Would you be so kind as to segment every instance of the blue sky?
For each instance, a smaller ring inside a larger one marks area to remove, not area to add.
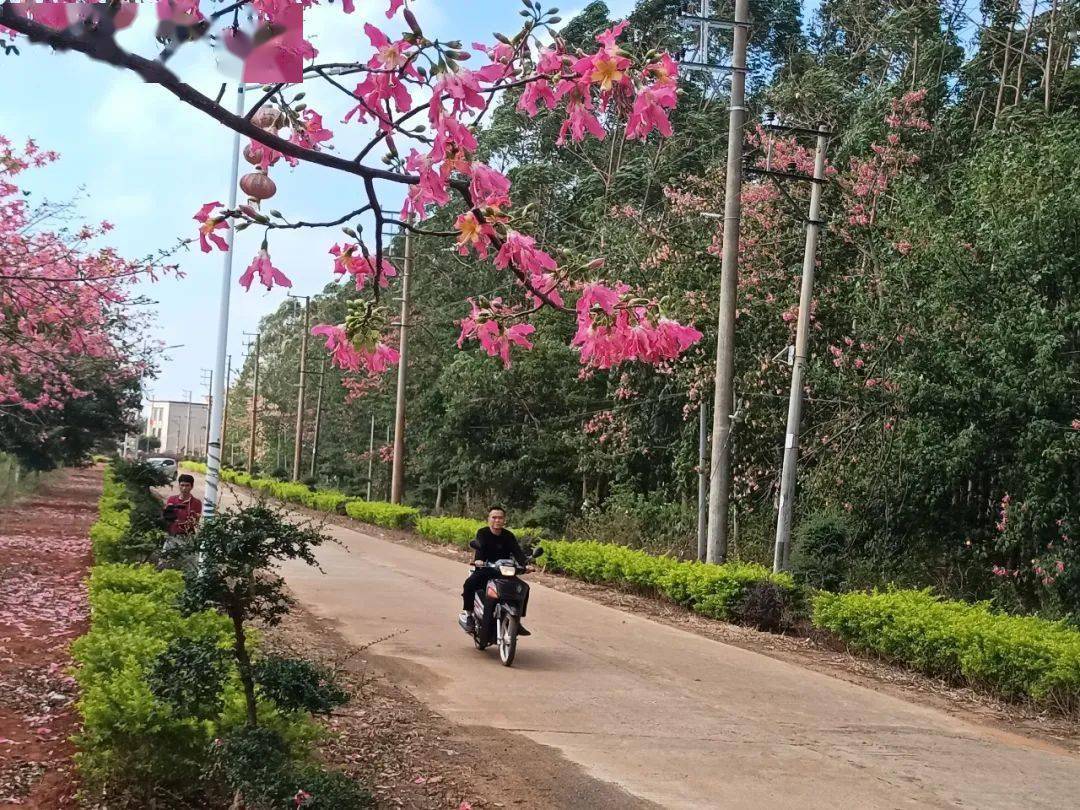
[[[78,211],[86,221],[110,220],[117,226],[107,241],[128,257],[140,257],[195,233],[192,215],[204,201],[227,200],[232,133],[156,86],[144,84],[133,75],[93,62],[79,54],[54,54],[41,47],[22,42],[20,57],[0,57],[0,83],[5,99],[0,111],[0,132],[16,143],[33,136],[42,147],[61,152],[61,161],[22,177],[34,200],[68,200],[82,188]],[[176,256],[185,277],[142,285],[139,291],[156,302],[153,335],[166,345],[185,344],[161,361],[161,375],[146,386],[151,397],[181,399],[186,389],[203,395],[200,369],[213,367],[223,253],[202,254],[196,247]],[[272,173],[280,191],[266,208],[279,208],[291,219],[332,219],[357,205],[361,193],[354,179],[320,167],[303,164],[297,168],[276,167]],[[490,42],[494,30],[514,31],[519,23],[518,4],[509,0],[417,0],[411,4],[430,37]],[[338,4],[308,9],[304,31],[325,58],[345,60],[368,54],[362,25],[369,20],[391,31],[402,28],[400,18],[387,25],[384,0],[358,0],[356,14],[345,15]],[[327,248],[344,235],[333,229],[278,234],[270,246],[275,263],[293,279],[295,294],[315,294],[334,278]],[[235,368],[244,350],[243,331],[254,331],[260,317],[279,307],[286,291],[253,286],[250,293],[233,284],[229,345]],[[197,43],[183,48],[169,65],[187,82],[213,97],[223,81],[233,81],[209,48]],[[349,105],[345,95],[328,95],[321,87],[311,86],[306,100],[321,112],[343,154],[355,154],[364,141],[364,129],[338,123]],[[154,55],[152,3],[145,6],[133,29],[124,32],[120,43],[140,54]],[[259,235],[251,230],[238,234],[233,275],[238,277],[258,248]],[[634,0],[609,0],[613,14],[626,14]],[[569,18],[575,10],[565,5],[562,16]]]

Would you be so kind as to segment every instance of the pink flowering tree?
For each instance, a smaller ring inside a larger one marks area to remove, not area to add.
[[[308,7],[318,1],[248,0],[226,4],[192,0],[160,0],[155,7],[165,48],[155,60],[139,56],[118,46],[115,33],[132,22],[132,3],[0,5],[0,27],[15,37],[82,54],[133,73],[245,137],[244,159],[253,167],[240,184],[249,201],[232,210],[210,201],[194,214],[201,251],[223,250],[228,229],[262,229],[262,246],[239,279],[242,286],[291,286],[291,280],[273,261],[273,247],[282,232],[303,228],[342,227],[351,241],[327,244],[327,267],[363,292],[344,323],[315,326],[337,366],[376,373],[397,361],[396,351],[387,343],[387,310],[379,305],[380,292],[397,271],[388,254],[385,233],[389,226],[454,240],[461,255],[487,261],[514,280],[516,294],[496,300],[472,299],[461,323],[460,343],[477,340],[487,353],[509,365],[513,353],[531,347],[529,318],[541,308],[564,311],[577,321],[573,341],[585,365],[604,369],[630,360],[657,364],[675,359],[701,337],[699,331],[673,321],[649,292],[611,283],[601,276],[602,260],[558,261],[553,250],[528,232],[528,217],[515,207],[510,178],[478,158],[476,134],[494,103],[507,92],[519,93],[518,109],[531,116],[558,116],[560,145],[606,136],[605,122],[618,121],[626,141],[671,136],[669,116],[677,101],[677,65],[664,53],[638,51],[619,41],[625,22],[597,34],[590,50],[569,50],[556,31],[556,10],[525,1],[520,31],[470,46],[431,38],[404,0],[386,2],[386,25],[364,24],[365,46],[344,54],[321,54],[307,40],[283,38],[274,59],[299,58],[304,82],[327,85],[340,103],[315,111],[287,82],[273,82],[243,116],[190,86],[170,69],[167,61],[183,41],[213,36],[235,53],[243,49],[242,14],[270,26],[295,23],[297,6]],[[354,176],[363,191],[363,204],[328,222],[305,222],[301,212],[264,210],[261,203],[276,194],[275,173],[303,163]],[[353,157],[335,153],[333,129],[367,126],[374,134]],[[453,228],[434,231],[424,223],[442,208],[453,211]],[[350,0],[340,6],[344,16],[356,11]]]
[[[144,372],[145,364],[131,344],[135,335],[121,326],[120,315],[133,300],[132,287],[138,280],[171,270],[151,258],[139,263],[124,260],[113,249],[93,246],[114,227],[109,223],[72,226],[69,206],[48,204],[31,208],[20,184],[24,173],[51,163],[59,157],[29,141],[19,149],[0,135],[0,346],[0,418],[33,423],[33,415],[57,411],[91,393],[86,383],[91,368],[98,385],[127,384]]]

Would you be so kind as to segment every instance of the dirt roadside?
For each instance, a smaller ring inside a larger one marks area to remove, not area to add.
[[[101,489],[101,469],[90,468],[58,471],[43,481],[33,493],[0,510],[0,668],[0,805],[55,809],[77,807],[74,797],[76,787],[72,758],[75,749],[69,739],[78,729],[76,684],[66,673],[71,664],[69,644],[87,630],[87,611],[84,581],[91,561],[88,531],[97,516],[97,502]]]

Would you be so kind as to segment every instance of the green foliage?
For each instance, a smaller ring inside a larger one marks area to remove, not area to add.
[[[212,724],[178,711],[173,705],[155,695],[148,676],[159,659],[174,644],[218,646],[227,640],[227,624],[217,615],[205,612],[184,617],[175,606],[183,586],[179,574],[143,566],[98,564],[92,569],[89,590],[92,623],[89,632],[75,641],[72,649],[81,696],[78,706],[84,723],[76,740],[79,750],[76,758],[85,787],[92,793],[105,792],[144,799],[165,791],[189,795],[205,765],[207,749],[214,730]]]
[[[266,656],[254,665],[254,677],[260,691],[279,707],[287,711],[303,710],[315,714],[328,713],[334,708],[349,702],[349,693],[338,684],[334,674],[331,670],[303,659]]]
[[[224,788],[222,800],[231,799],[234,792],[241,792],[246,807],[256,810],[288,810],[292,808],[313,808],[317,810],[352,810],[373,806],[371,795],[344,774],[312,765],[297,765],[290,757],[287,742],[271,729],[242,727],[215,742],[213,776]]]
[[[486,521],[459,517],[438,517],[427,516],[416,519],[415,529],[418,534],[446,543],[467,547],[470,541],[474,540],[478,531],[487,525]],[[534,527],[510,529],[521,542],[539,540],[541,536],[541,529]]]
[[[36,471],[25,471],[17,458],[4,452],[0,451],[0,499],[8,503],[16,494],[31,491],[40,479],[40,473]]]
[[[812,588],[839,591],[847,580],[847,573],[852,563],[852,539],[853,529],[850,518],[839,512],[823,512],[802,521],[799,525],[791,555],[791,572],[797,580]]]
[[[172,641],[167,648],[154,662],[146,678],[152,694],[158,699],[169,704],[181,715],[210,719],[218,716],[222,709],[222,694],[228,673],[226,652],[213,640],[178,638]]]
[[[571,537],[593,539],[661,553],[688,554],[696,545],[696,508],[621,489],[613,494],[601,507],[584,508],[581,517],[569,522],[568,531]]]
[[[406,529],[412,527],[420,516],[419,509],[383,502],[371,502],[358,499],[351,499],[345,505],[345,511],[348,516],[362,522],[395,529]]]
[[[794,614],[800,604],[800,594],[789,575],[775,575],[761,565],[734,563],[720,565],[681,561],[668,557],[659,557],[620,546],[588,541],[543,541],[544,554],[538,562],[544,569],[571,575],[589,582],[621,585],[664,596],[703,615],[718,619],[761,626],[779,625],[779,619],[771,621],[761,617],[767,615],[754,600],[748,600],[748,592],[764,583],[771,583],[776,589],[770,594],[777,608],[769,615]]]
[[[927,674],[970,685],[1009,698],[1027,698],[1039,704],[1067,711],[1080,706],[1080,633],[1060,622],[992,613],[986,603],[970,604],[940,599],[927,590],[892,590],[884,592],[836,594],[820,593],[813,602],[813,624],[831,631],[855,649],[872,652]]]

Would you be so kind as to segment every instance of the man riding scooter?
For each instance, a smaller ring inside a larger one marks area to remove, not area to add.
[[[483,590],[490,579],[498,575],[497,571],[485,565],[489,563],[512,558],[522,567],[526,566],[528,558],[522,550],[516,537],[510,530],[505,528],[506,512],[501,506],[496,505],[489,508],[487,522],[488,526],[478,529],[475,540],[474,569],[463,585],[463,607],[461,618],[469,632],[473,631],[475,624],[472,608],[476,592]],[[519,626],[517,635],[526,636],[531,635],[523,626]]]

